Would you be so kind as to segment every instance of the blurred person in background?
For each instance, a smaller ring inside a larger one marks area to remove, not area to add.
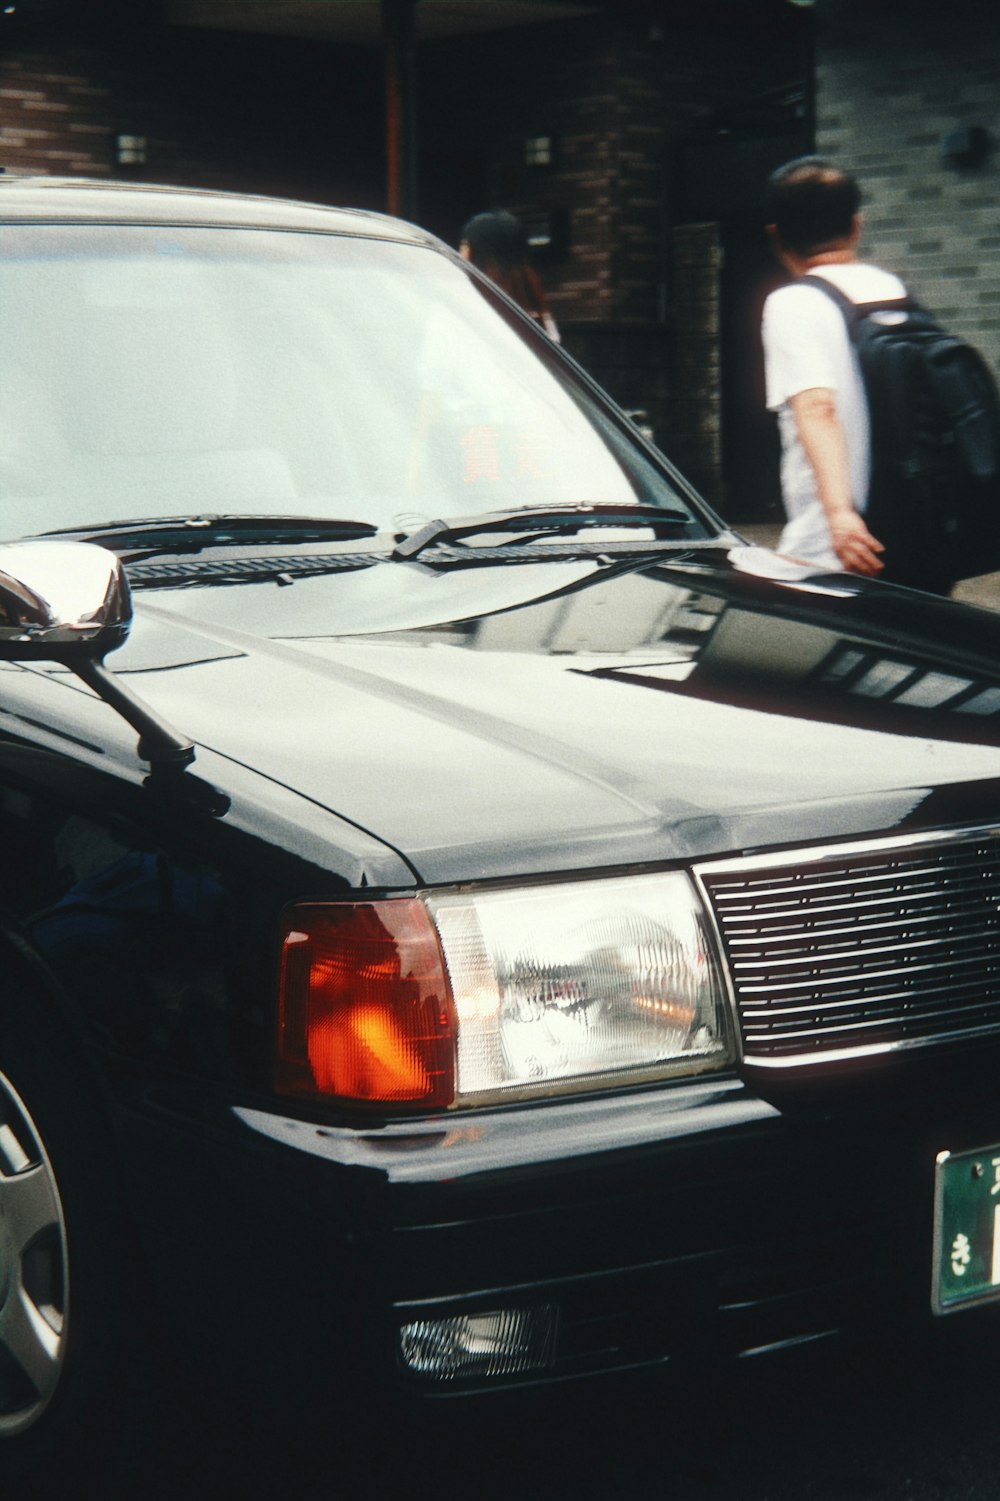
[[[499,210],[479,213],[468,220],[461,233],[459,253],[491,279],[558,343],[560,338],[557,326],[548,306],[537,272],[530,261],[527,236],[519,220],[510,212]]]

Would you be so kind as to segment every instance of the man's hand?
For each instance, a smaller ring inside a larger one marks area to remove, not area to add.
[[[884,564],[879,556],[884,550],[884,546],[869,531],[862,517],[853,510],[827,515],[833,547],[844,569],[850,572],[874,577],[883,570]]]

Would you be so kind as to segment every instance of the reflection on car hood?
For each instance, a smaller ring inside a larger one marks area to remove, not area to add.
[[[138,595],[134,637],[111,661],[158,711],[204,747],[256,768],[399,848],[428,882],[657,860],[1000,813],[1000,621],[989,614],[847,579],[769,580],[715,559],[615,569],[589,564],[431,570],[383,566],[377,589],[400,591],[397,605],[360,619],[362,634],[331,631],[324,618],[343,619],[342,577]]]

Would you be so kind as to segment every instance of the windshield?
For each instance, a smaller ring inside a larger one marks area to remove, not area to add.
[[[3,227],[0,243],[0,538],[130,519],[215,513],[356,519],[386,529],[410,531],[432,519],[526,506],[640,503],[692,512],[666,470],[644,456],[540,337],[535,342],[457,263],[427,247],[332,235],[259,230],[65,225]]]

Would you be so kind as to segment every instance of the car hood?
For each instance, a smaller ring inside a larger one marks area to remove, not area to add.
[[[771,565],[755,549],[613,566],[600,561],[430,568],[385,562],[347,576],[136,593],[136,619],[130,641],[109,662],[165,717],[204,748],[248,766],[359,826],[402,854],[426,883],[620,866],[1000,814],[1000,635],[994,615],[839,576],[812,579],[805,570]]]

